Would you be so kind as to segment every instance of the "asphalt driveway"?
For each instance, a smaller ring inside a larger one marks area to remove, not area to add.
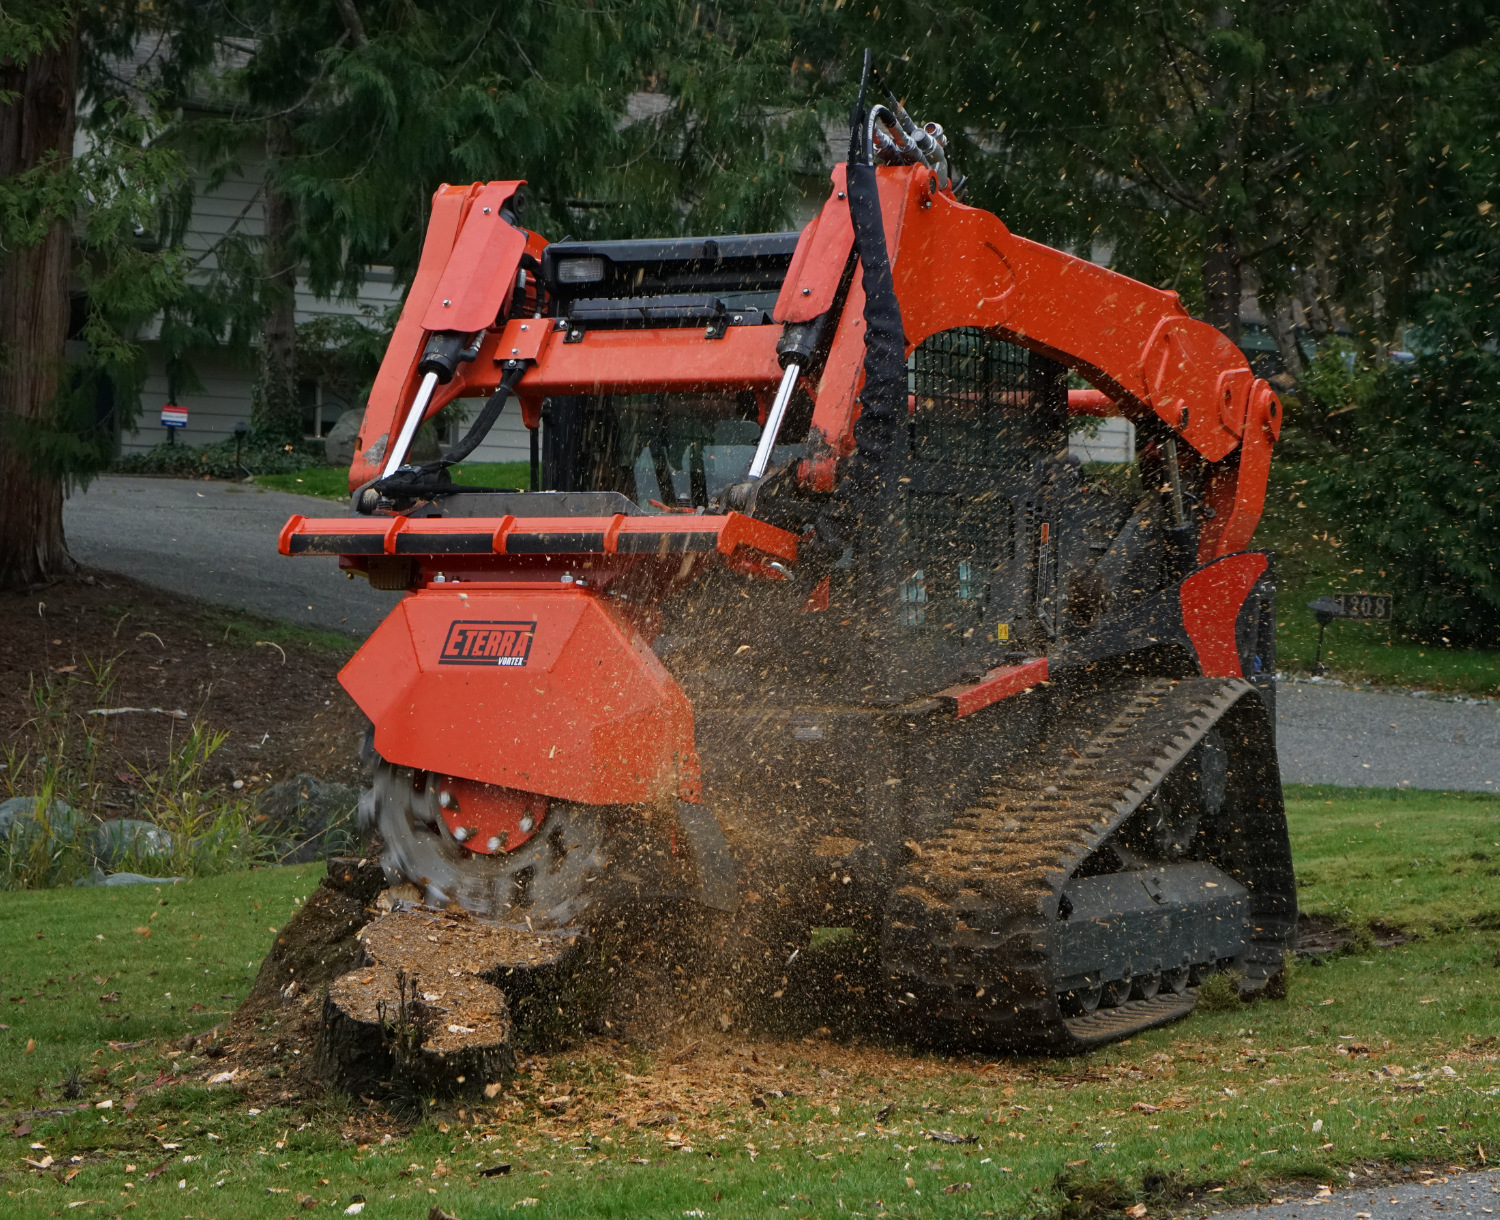
[[[1271,1204],[1214,1213],[1214,1220],[1416,1220],[1453,1220],[1457,1217],[1485,1220],[1500,1206],[1500,1179],[1495,1171],[1451,1172],[1429,1175],[1425,1181],[1373,1186],[1342,1180],[1343,1175],[1335,1175],[1336,1190],[1314,1194],[1299,1184],[1295,1189],[1303,1197],[1288,1196]]]
[[[73,555],[91,567],[122,572],[170,591],[340,633],[366,636],[384,617],[400,595],[373,591],[365,580],[348,580],[330,557],[285,558],[276,552],[277,535],[290,515],[341,516],[347,511],[341,503],[223,482],[107,476],[65,504],[65,526]],[[1500,706],[1343,689],[1333,685],[1287,682],[1278,687],[1277,732],[1284,778],[1286,782],[1500,791]]]
[[[1500,792],[1500,707],[1493,702],[1481,703],[1356,690],[1301,682],[1281,682],[1277,691],[1277,740],[1284,782]]]
[[[166,590],[211,602],[243,608],[307,626],[363,637],[376,627],[400,595],[377,592],[364,579],[349,580],[332,557],[285,558],[276,551],[279,531],[291,515],[344,516],[348,508],[334,501],[286,494],[250,485],[211,481],[105,476],[64,502],[64,524],[73,557],[90,566],[123,573]]]

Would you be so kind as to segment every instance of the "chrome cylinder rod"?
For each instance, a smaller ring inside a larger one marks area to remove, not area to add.
[[[770,410],[759,442],[748,472],[748,479],[757,480],[764,476],[780,431],[801,367],[794,362],[788,364]]]
[[[403,464],[417,429],[425,417],[427,407],[438,383],[437,373],[431,371],[425,375],[399,433],[390,451],[382,473],[381,478],[390,477]]]
[[[1176,528],[1183,528],[1186,522],[1183,493],[1179,471],[1176,441],[1175,437],[1168,437],[1165,446],[1165,453]]]

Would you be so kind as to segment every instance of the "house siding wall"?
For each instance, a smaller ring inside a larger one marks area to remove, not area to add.
[[[218,253],[225,241],[241,238],[258,239],[264,232],[261,193],[265,164],[260,150],[252,145],[242,150],[238,166],[213,189],[200,177],[184,238],[185,251],[197,261],[199,281],[206,281],[219,267]],[[191,360],[202,389],[179,391],[177,405],[187,407],[190,421],[177,437],[179,443],[201,445],[232,436],[235,423],[250,420],[254,359],[223,352],[196,353]],[[146,350],[149,371],[142,395],[142,409],[135,428],[123,431],[120,440],[123,454],[147,449],[163,441],[165,430],[159,426],[160,407],[169,400],[164,355],[158,342],[159,322],[146,327],[139,336]],[[299,325],[324,316],[378,316],[401,300],[401,292],[387,269],[374,269],[354,300],[319,299],[299,285],[296,295],[296,320]]]
[[[1098,427],[1091,432],[1076,431],[1070,436],[1069,453],[1086,462],[1134,462],[1136,455],[1135,427],[1132,422],[1122,417],[1098,419]]]
[[[218,269],[218,252],[226,240],[260,237],[263,233],[262,185],[264,177],[263,150],[252,145],[241,150],[239,165],[211,190],[206,179],[200,179],[185,237],[186,250],[197,260],[204,279]],[[188,426],[180,430],[175,442],[193,446],[217,442],[233,436],[236,423],[250,420],[254,371],[254,356],[216,352],[192,358],[201,389],[178,391],[177,405],[188,408]],[[166,440],[166,431],[159,423],[161,406],[169,401],[163,354],[156,340],[160,329],[153,325],[142,333],[149,369],[136,426],[120,435],[122,453],[140,452]],[[380,315],[401,301],[401,292],[387,269],[374,269],[354,299],[320,300],[300,286],[296,298],[296,320],[300,325],[322,316]],[[1092,434],[1074,433],[1069,450],[1086,461],[1134,461],[1134,426],[1124,419],[1103,420]],[[479,462],[526,461],[530,455],[529,438],[520,416],[519,404],[512,399],[484,443],[469,460]],[[825,179],[820,174],[809,182],[796,219],[798,228],[816,214],[824,199]],[[840,158],[848,137],[842,122],[826,127],[830,164]],[[631,120],[653,117],[661,105],[653,94],[632,100]],[[469,413],[471,420],[480,405],[476,400]],[[325,427],[332,415],[324,414]]]

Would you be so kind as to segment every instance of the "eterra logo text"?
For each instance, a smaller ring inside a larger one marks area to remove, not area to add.
[[[440,664],[526,666],[536,626],[536,622],[481,621],[455,621],[450,626],[439,658]]]

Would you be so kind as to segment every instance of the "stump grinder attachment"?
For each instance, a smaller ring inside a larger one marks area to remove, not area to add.
[[[1185,1015],[1204,976],[1231,967],[1249,991],[1276,977],[1296,923],[1295,896],[1273,733],[1274,577],[1271,555],[1251,549],[1282,408],[1228,337],[1185,313],[1176,296],[1013,234],[998,217],[961,203],[936,126],[918,127],[896,105],[863,107],[822,211],[799,233],[552,243],[524,228],[522,182],[445,186],[435,194],[420,265],[370,398],[350,475],[352,512],[323,520],[293,516],[279,536],[282,554],[336,556],[343,570],[405,595],[340,676],[372,725],[372,782],[360,813],[383,837],[386,878],[434,908],[458,906],[491,923],[568,937],[619,925],[641,901],[774,906],[788,944],[817,927],[856,927],[879,941],[886,1009],[928,1035],[968,1044],[1075,1050]],[[513,399],[531,436],[529,489],[458,487],[448,477]],[[1138,429],[1140,482],[1069,457],[1071,417],[1125,415]],[[407,463],[415,427],[458,397],[487,397],[467,435],[437,463]]]

